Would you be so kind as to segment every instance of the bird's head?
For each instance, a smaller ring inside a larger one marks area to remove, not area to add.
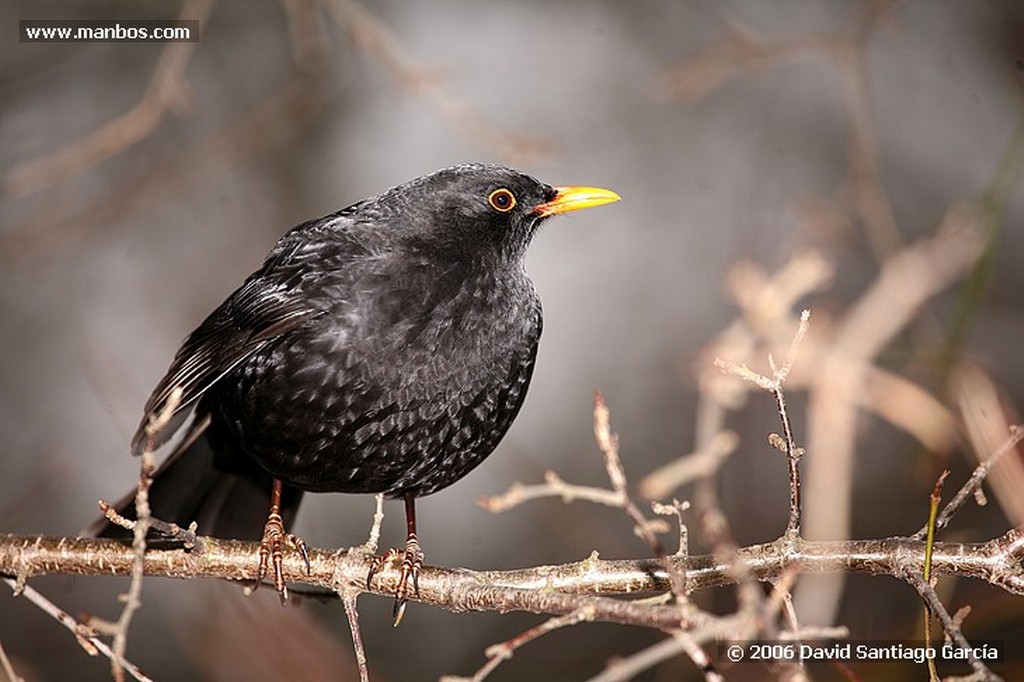
[[[550,216],[617,201],[621,198],[610,190],[578,186],[550,186],[516,170],[494,165],[468,164],[444,169],[393,188],[372,201],[374,211],[384,215],[401,231],[401,240],[407,247],[436,256],[473,259],[497,256],[512,262],[521,261],[539,223]]]

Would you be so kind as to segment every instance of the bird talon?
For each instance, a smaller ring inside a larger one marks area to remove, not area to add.
[[[367,589],[371,589],[372,581],[373,577],[378,573],[391,561],[401,553],[401,550],[394,548],[389,548],[383,555],[377,556],[372,558],[367,574],[366,583]]]
[[[373,558],[368,571],[366,586],[370,590],[373,577],[398,556],[402,556],[398,584],[395,591],[395,600],[393,608],[393,625],[397,627],[401,621],[404,614],[409,595],[413,594],[419,598],[420,592],[418,579],[420,571],[423,565],[424,555],[414,535],[408,539],[405,549],[393,548],[388,549],[383,555]],[[410,592],[410,581],[412,588]]]
[[[307,545],[305,541],[297,535],[288,533],[286,537],[286,540],[290,548],[299,552],[304,562],[307,575],[311,575],[311,564]]]
[[[400,600],[396,598],[393,608],[393,627],[398,627],[403,618],[408,601],[404,599]]]
[[[287,602],[288,592],[284,577],[283,558],[285,546],[300,553],[305,563],[307,574],[312,573],[306,542],[294,534],[286,533],[280,509],[281,482],[275,479],[271,507],[260,544],[259,555],[259,564],[253,591],[257,589],[267,575],[269,568],[273,568],[274,585],[282,604]]]
[[[411,535],[408,540],[403,554],[403,558],[399,588],[402,596],[408,593],[408,583],[411,577],[413,587],[413,591],[418,598],[420,594],[418,580],[420,571],[423,565],[424,555],[420,547],[415,535]]]

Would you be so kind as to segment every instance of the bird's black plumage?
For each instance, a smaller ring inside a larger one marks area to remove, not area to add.
[[[436,492],[464,476],[492,452],[520,409],[531,377],[542,327],[541,303],[524,270],[524,255],[539,223],[549,215],[618,199],[610,192],[588,188],[555,188],[509,168],[477,164],[451,167],[398,186],[332,214],[299,225],[283,236],[258,269],[187,338],[146,406],[133,451],[167,442],[189,410],[195,412],[189,434],[156,474],[150,495],[155,516],[185,525],[197,519],[201,533],[243,538],[258,537],[273,479],[283,482],[285,512],[294,512],[302,491],[376,493],[413,498]],[[164,408],[174,388],[181,388],[178,418],[148,437],[144,425]]]

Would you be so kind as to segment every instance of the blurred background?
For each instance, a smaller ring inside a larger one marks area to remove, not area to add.
[[[785,462],[765,441],[779,427],[771,395],[735,393],[723,403],[712,397],[710,359],[720,353],[764,368],[765,349],[792,335],[799,306],[812,308],[812,342],[796,367],[790,405],[797,441],[806,447],[808,536],[880,538],[915,532],[927,518],[927,498],[939,470],[950,466],[954,490],[1015,419],[1024,393],[1024,202],[1019,188],[1024,57],[1024,6],[1014,0],[873,2],[814,0],[484,2],[368,0],[38,2],[0,2],[0,224],[0,532],[73,536],[97,515],[96,500],[120,498],[138,476],[127,445],[148,395],[184,337],[243,280],[287,228],[446,165],[477,160],[514,165],[550,183],[614,188],[622,203],[547,223],[533,244],[527,267],[544,302],[545,328],[531,391],[519,418],[494,455],[462,482],[419,503],[420,538],[430,564],[495,570],[577,560],[596,550],[605,558],[647,556],[622,512],[550,499],[491,515],[475,499],[541,479],[548,468],[575,484],[608,485],[592,432],[592,393],[603,391],[632,482],[700,446],[707,404],[728,404],[724,424],[740,436],[715,480],[737,543],[770,542],[785,529],[788,495]],[[336,602],[281,609],[270,589],[247,600],[236,587],[209,583],[149,580],[129,638],[128,658],[158,679],[351,679],[355,670],[344,612]],[[391,601],[364,595],[359,610],[373,680],[415,680],[471,674],[485,662],[484,649],[544,620],[525,614],[453,614],[413,603],[399,629],[390,628]],[[884,578],[855,576],[797,596],[809,623],[844,623],[858,639],[919,637],[921,604],[910,586]],[[528,644],[488,679],[584,679],[661,638],[659,633],[587,623]],[[87,657],[63,628],[29,604],[0,594],[0,642],[25,680],[110,679],[107,660]],[[13,36],[19,19],[200,19],[199,43],[21,43]],[[363,543],[374,511],[371,497],[308,495],[295,530],[314,546],[337,547]],[[981,584],[945,579],[941,592],[951,610],[972,603],[968,638],[1021,641],[1021,603]],[[941,538],[983,542],[1022,522],[1020,454],[1012,453],[987,507],[966,509]],[[835,429],[816,409],[836,339],[858,348],[874,375]],[[125,580],[53,577],[31,582],[67,611],[116,618]],[[879,290],[879,276],[907,250],[939,259],[922,301],[892,321],[866,315],[896,308],[916,280]],[[755,294],[796,267],[790,299],[759,329]],[[639,679],[694,679],[692,663],[675,658]],[[976,237],[921,251],[943,223],[959,225]],[[400,504],[389,503],[382,545],[398,545],[404,538]],[[722,613],[733,607],[731,589],[699,596],[702,606]],[[730,345],[724,330],[746,329],[751,343]],[[878,334],[877,343],[858,342],[851,329]],[[691,489],[667,487],[665,497],[688,498]]]

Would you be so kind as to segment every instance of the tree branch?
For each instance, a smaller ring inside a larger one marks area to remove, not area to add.
[[[591,604],[594,620],[660,628],[695,625],[688,611],[672,605],[653,604],[610,598],[670,590],[668,576],[655,559],[605,560],[594,556],[575,563],[502,571],[423,567],[418,601],[456,611],[518,611],[562,615]],[[739,549],[737,559],[756,580],[769,581],[781,578],[786,572],[823,573],[846,571],[875,575],[905,576],[909,566],[920,568],[924,555],[924,543],[906,537],[878,540],[830,541],[781,540]],[[0,573],[16,579],[21,586],[30,578],[48,574],[129,576],[135,555],[130,545],[104,539],[4,535],[0,535]],[[1024,595],[1024,573],[1019,564],[1024,558],[1024,529],[1013,529],[1003,536],[983,543],[936,542],[931,566],[933,574],[977,578],[1013,594]],[[183,579],[214,578],[242,581],[254,581],[258,562],[258,543],[205,538],[194,550],[148,548],[145,557],[145,575]],[[284,565],[285,580],[330,591],[351,590],[393,597],[398,577],[396,571],[383,571],[367,591],[365,584],[368,557],[363,551],[310,549],[310,574],[298,556],[286,555]],[[668,558],[685,579],[689,592],[735,583],[734,567],[709,555]]]

